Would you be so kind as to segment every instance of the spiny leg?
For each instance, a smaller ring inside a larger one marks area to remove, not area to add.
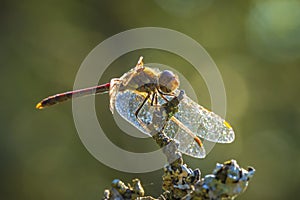
[[[142,103],[141,103],[139,107],[135,112],[135,116],[138,121],[143,126],[145,126],[145,123],[141,120],[138,118],[138,115],[140,111],[148,99],[150,98],[151,94],[150,92],[149,92]]]
[[[167,102],[169,102],[169,100],[161,93],[159,93],[162,98]]]
[[[169,102],[169,101],[165,96],[165,95],[168,96],[176,97],[175,92],[167,93],[165,93],[161,91],[158,89],[157,90],[157,91],[163,99],[167,102]]]
[[[157,105],[157,94],[155,91],[152,95],[151,104],[152,107],[154,104]]]

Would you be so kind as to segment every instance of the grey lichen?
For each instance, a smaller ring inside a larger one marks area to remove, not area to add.
[[[114,179],[111,185],[113,187],[109,190],[105,190],[104,193],[103,199],[120,199],[118,200],[125,199],[137,199],[144,196],[144,190],[139,179],[133,179],[132,181],[132,185],[128,184],[127,185],[118,179]]]
[[[139,179],[134,179],[131,184],[126,184],[119,180],[115,180],[112,182],[112,186],[110,190],[105,190],[103,198],[104,200],[113,199],[123,200],[138,199],[180,199],[191,200],[189,199],[198,200],[213,200],[222,199],[220,200],[234,199],[243,192],[245,191],[251,178],[252,178],[255,172],[254,168],[250,167],[247,170],[240,167],[235,160],[226,161],[222,164],[218,163],[212,173],[201,179],[201,173],[199,169],[194,170],[188,167],[183,161],[181,153],[177,150],[178,144],[176,141],[168,137],[161,132],[152,135],[158,145],[162,148],[167,160],[172,162],[164,167],[164,173],[162,177],[163,182],[162,186],[163,192],[160,196],[156,198],[149,196],[144,196],[144,190]]]
[[[255,172],[254,168],[250,167],[246,170],[240,167],[235,160],[230,160],[232,161],[227,161],[223,164],[217,164],[212,174],[207,175],[202,179],[195,184],[193,190],[183,199],[233,199],[246,190],[249,181],[253,176]]]

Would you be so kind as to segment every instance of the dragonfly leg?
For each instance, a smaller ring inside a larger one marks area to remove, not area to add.
[[[156,105],[157,105],[157,93],[156,92],[152,94],[151,105],[151,106]]]
[[[151,94],[152,93],[148,93],[144,100],[136,111],[135,114],[135,116],[140,125],[146,130],[150,132],[150,131],[146,124],[140,119],[139,119],[138,115],[140,111],[148,99],[150,98]]]
[[[169,100],[164,96],[169,96],[176,97],[174,92],[170,93],[164,93],[159,90],[157,90],[161,97],[167,102],[169,102]]]
[[[167,102],[169,102],[169,100],[163,95],[165,94],[159,93],[162,98]]]
[[[148,99],[150,98],[151,94],[152,93],[148,93],[144,100],[140,105],[138,109],[135,111],[135,115],[138,121],[141,122],[141,121],[138,117],[138,115],[140,111]]]

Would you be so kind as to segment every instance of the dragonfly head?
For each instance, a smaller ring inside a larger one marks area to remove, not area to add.
[[[159,90],[164,93],[167,94],[172,92],[176,90],[179,86],[179,80],[178,76],[173,73],[174,72],[167,70],[165,70],[160,73],[158,81],[159,86]]]

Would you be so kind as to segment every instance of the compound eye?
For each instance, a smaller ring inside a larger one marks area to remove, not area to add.
[[[159,83],[159,87],[160,91],[167,94],[173,92],[175,90],[179,87],[179,80],[178,76],[173,73],[174,72],[167,70],[165,70],[160,73],[160,74],[158,82]]]

